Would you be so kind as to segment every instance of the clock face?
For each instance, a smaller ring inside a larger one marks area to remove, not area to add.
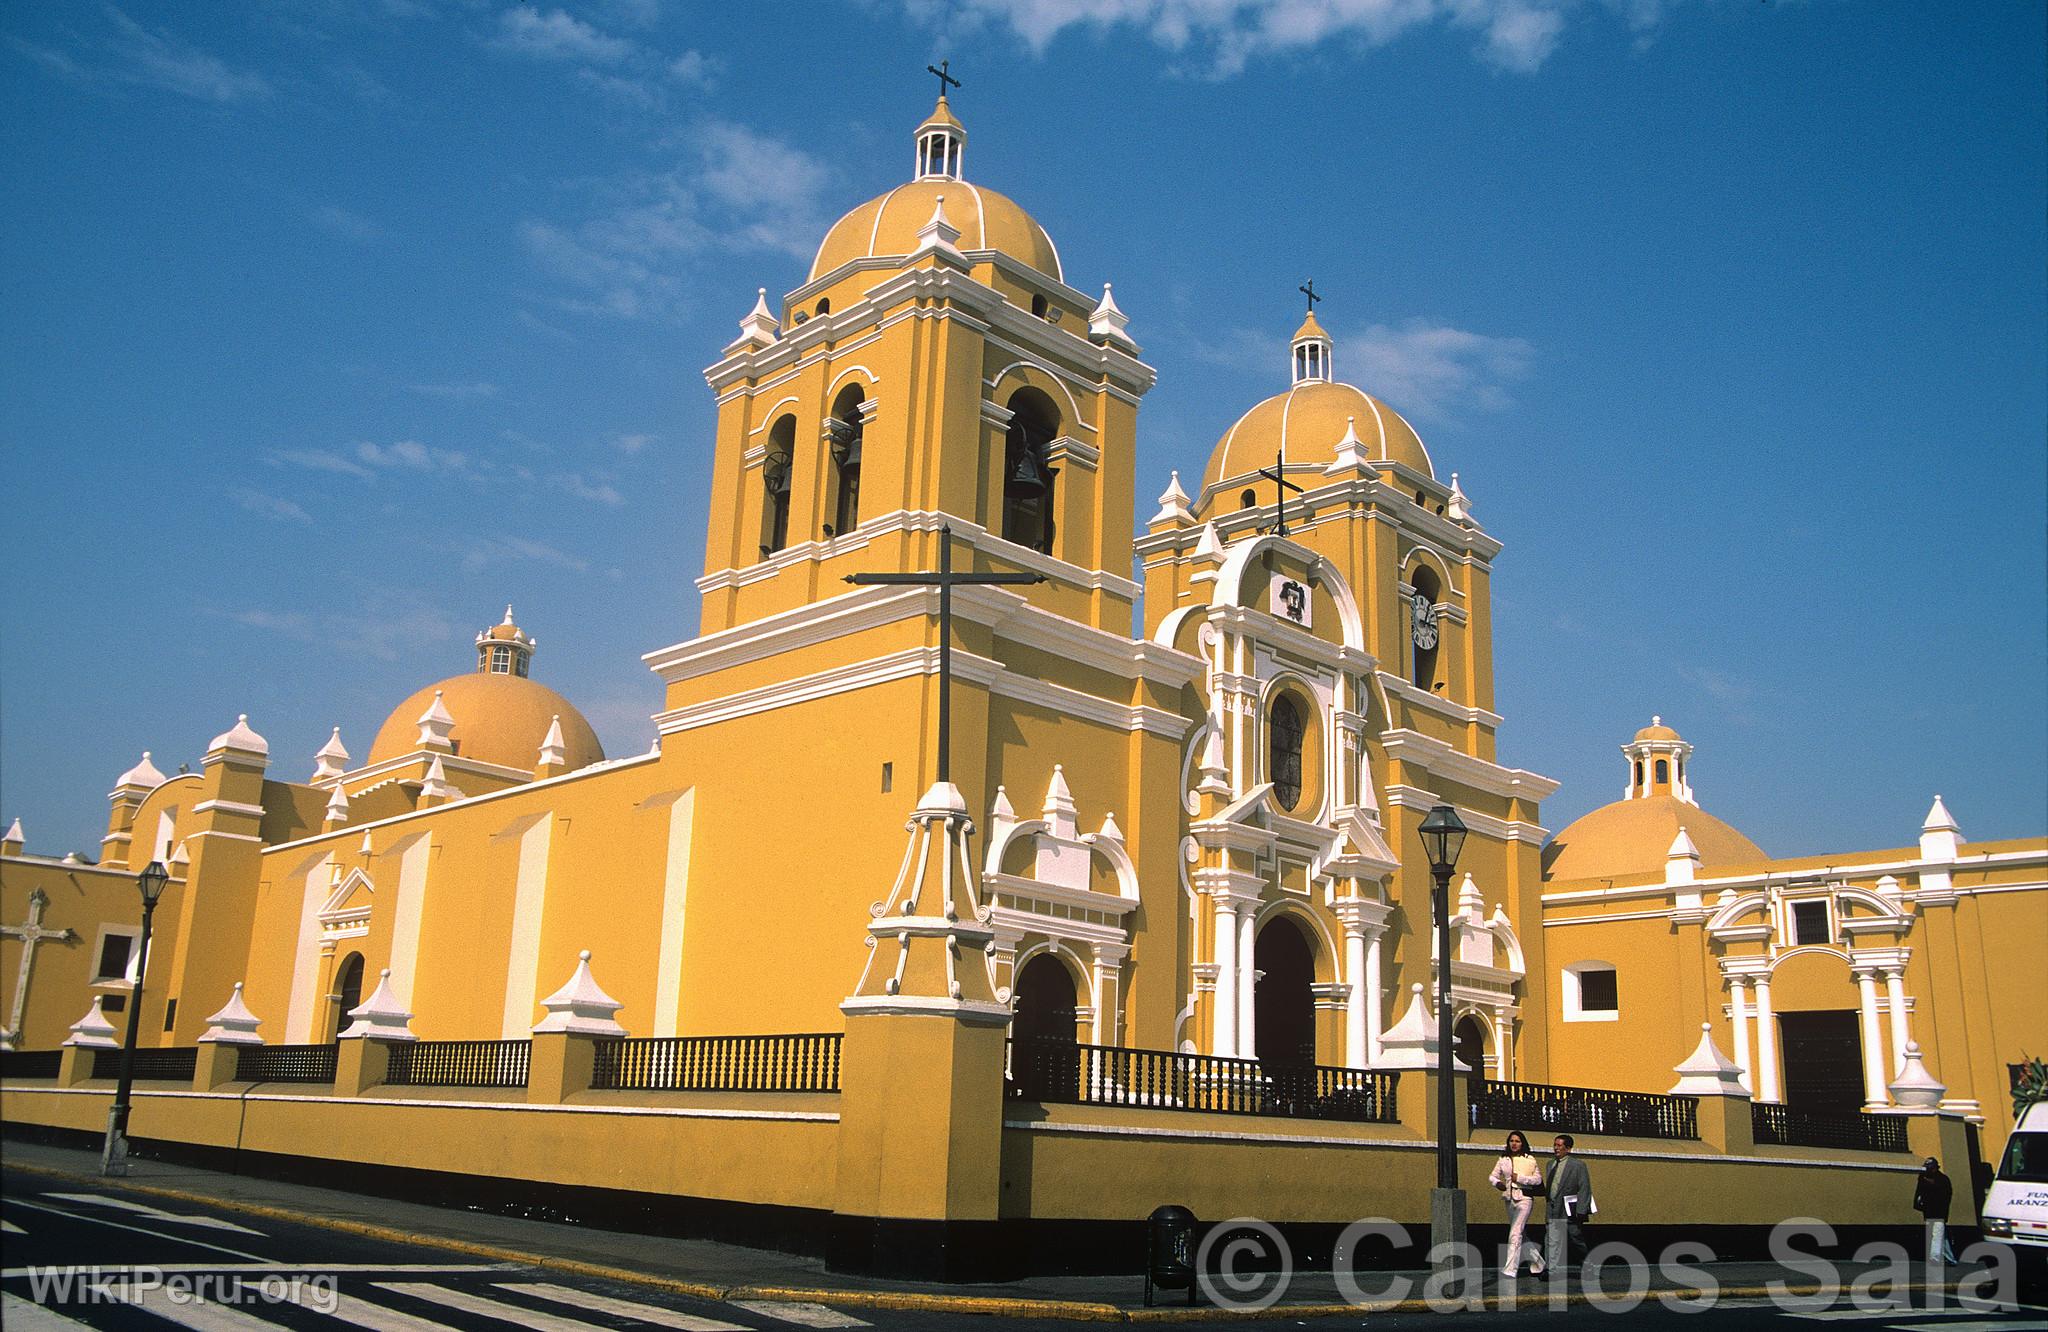
[[[1438,629],[1436,621],[1436,607],[1423,592],[1414,592],[1411,598],[1413,643],[1417,648],[1427,650],[1435,647],[1438,640]]]

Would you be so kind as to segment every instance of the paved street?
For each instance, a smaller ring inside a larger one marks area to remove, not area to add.
[[[183,1327],[203,1332],[360,1328],[381,1332],[495,1332],[512,1325],[550,1332],[627,1332],[631,1329],[951,1328],[976,1317],[970,1308],[906,1310],[773,1300],[699,1298],[638,1281],[609,1280],[543,1266],[466,1256],[440,1244],[404,1242],[11,1168],[0,1177],[0,1219],[4,1219],[4,1323],[6,1332]],[[1844,1323],[1909,1332],[1977,1332],[2048,1328],[2048,1311],[1962,1309],[1952,1297],[1921,1292],[1910,1309],[1856,1309],[1843,1300],[1828,1308],[1785,1311],[1762,1299],[1738,1295],[1705,1312],[1674,1311],[1651,1299],[1638,1308],[1605,1310],[1611,1328],[1675,1327],[1699,1332]],[[1550,1328],[1592,1316],[1584,1303],[1504,1310],[1492,1282],[1487,1309],[1452,1313],[1370,1312],[1309,1320],[1283,1311],[1232,1326],[1418,1328],[1481,1324]],[[1025,1294],[1095,1302],[1101,1313],[1180,1322],[1180,1310],[1106,1310],[1133,1302],[1135,1281],[1098,1279],[1040,1282]],[[1333,1283],[1326,1275],[1302,1278],[1290,1298],[1333,1300]],[[1054,1318],[1006,1316],[980,1324],[993,1329],[1074,1326]],[[1758,1273],[1730,1265],[1716,1276],[1726,1288],[1754,1286]],[[956,1288],[971,1298],[1016,1296],[1015,1287]],[[531,1251],[534,1237],[571,1228],[523,1223]],[[621,1250],[648,1244],[644,1237],[617,1236]],[[804,1285],[830,1285],[830,1275],[812,1272]],[[1371,1274],[1362,1284],[1381,1290],[1388,1274]],[[441,1213],[459,1226],[465,1213]],[[1192,1313],[1207,1324],[1215,1310]]]

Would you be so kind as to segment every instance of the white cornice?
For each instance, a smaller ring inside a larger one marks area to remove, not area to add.
[[[1386,691],[1413,705],[1465,724],[1478,724],[1497,730],[1503,719],[1500,714],[1472,705],[1460,704],[1422,689],[1394,673],[1382,671],[1376,677]]]
[[[1496,796],[1540,803],[1559,790],[1559,781],[1464,754],[1444,742],[1412,730],[1390,729],[1379,737],[1388,759],[1418,766],[1432,774]]]
[[[1524,821],[1504,820],[1459,805],[1460,816],[1471,831],[1500,840],[1527,843],[1541,847],[1550,838],[1550,831],[1540,825]],[[1386,803],[1404,808],[1426,811],[1445,800],[1443,796],[1422,788],[1399,784],[1390,784],[1384,794]]]

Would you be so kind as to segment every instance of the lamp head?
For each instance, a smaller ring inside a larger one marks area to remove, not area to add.
[[[1467,830],[1453,807],[1447,804],[1438,804],[1429,811],[1418,828],[1433,869],[1438,875],[1448,875],[1457,862]]]
[[[164,864],[160,861],[153,861],[137,875],[137,884],[146,907],[154,907],[167,886],[170,877]]]

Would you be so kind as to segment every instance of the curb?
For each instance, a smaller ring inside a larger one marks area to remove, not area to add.
[[[217,1208],[249,1216],[295,1224],[656,1289],[712,1301],[753,1300],[780,1303],[814,1303],[837,1307],[1090,1322],[1233,1322],[1260,1319],[1315,1319],[1433,1311],[1422,1297],[1364,1304],[1276,1304],[1260,1309],[1176,1305],[1129,1309],[1103,1302],[759,1285],[720,1286],[584,1261],[358,1221],[318,1216],[279,1207],[166,1186],[137,1183],[25,1163],[9,1163],[8,1168],[35,1176]],[[1594,1304],[1607,1297],[1582,1290],[1542,1291],[1503,1296],[1496,1292],[1481,1298],[1491,1311],[1562,1308]],[[1819,1283],[1725,1286],[1713,1291],[1716,1299],[1769,1298],[1775,1294],[1799,1296],[1819,1293]],[[1706,1294],[1699,1286],[1645,1291],[1643,1303],[1663,1297],[1695,1300]],[[1959,1283],[1919,1281],[1897,1287],[1903,1292],[1954,1291]]]

